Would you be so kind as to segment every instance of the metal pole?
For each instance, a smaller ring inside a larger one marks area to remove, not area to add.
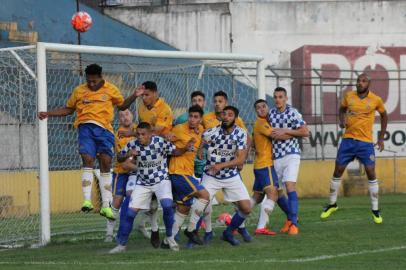
[[[79,52],[79,72],[80,76],[83,76],[82,67],[81,55]],[[81,34],[78,30],[77,32],[77,39],[78,45],[81,45]],[[79,12],[80,10],[79,0],[76,0],[76,11]]]
[[[324,103],[323,90],[323,86],[322,75],[315,69],[312,70],[318,75],[320,83],[320,107],[321,125],[321,133],[322,137],[321,142],[321,152],[322,160],[325,160],[325,142],[323,142],[324,136]]]
[[[265,80],[265,64],[263,60],[261,60],[257,62],[257,83],[258,95],[258,99],[266,99]]]
[[[38,126],[39,144],[39,170],[40,192],[40,222],[41,226],[40,245],[45,245],[50,242],[50,205],[49,182],[48,159],[48,142],[47,123],[47,119],[39,120]],[[44,44],[38,42],[37,49],[37,72],[38,104],[38,112],[47,111],[47,90],[46,67],[46,50]]]

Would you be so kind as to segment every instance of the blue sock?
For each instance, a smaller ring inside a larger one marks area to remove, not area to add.
[[[133,226],[134,220],[137,214],[137,212],[130,208],[129,207],[124,218],[122,220],[120,215],[120,221],[119,230],[117,236],[117,240],[118,244],[122,245],[126,245],[128,241],[130,233],[131,233]]]
[[[122,223],[126,218],[130,200],[130,196],[126,196],[124,199],[123,203],[121,204],[120,213],[120,222],[119,227],[117,232],[117,236],[116,238],[117,240],[120,236],[122,232]]]
[[[166,236],[168,237],[172,236],[172,229],[174,222],[174,218],[173,201],[170,199],[163,199],[160,201],[163,211],[163,219],[165,226],[166,232]]]
[[[294,192],[288,192],[288,198],[290,214],[290,218],[289,218],[293,224],[297,225],[297,221],[298,205],[298,199],[296,191],[292,191]]]
[[[203,216],[201,216],[196,224],[196,230],[199,230],[203,221],[204,217],[203,219]]]
[[[289,218],[289,206],[288,201],[285,195],[282,195],[282,196],[278,198],[277,203],[278,205],[285,214],[286,214],[287,218]]]
[[[247,216],[239,211],[237,211],[232,218],[231,221],[230,225],[227,227],[226,231],[230,233],[231,233],[236,229],[243,223]]]

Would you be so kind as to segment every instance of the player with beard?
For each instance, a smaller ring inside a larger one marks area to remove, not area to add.
[[[202,135],[203,145],[207,150],[207,160],[202,179],[202,184],[210,195],[211,200],[217,191],[222,190],[224,194],[224,200],[235,203],[238,208],[238,212],[233,217],[230,223],[222,235],[222,240],[229,242],[232,246],[239,245],[240,242],[234,238],[233,233],[244,221],[251,211],[250,197],[239,173],[239,167],[243,166],[248,152],[247,132],[235,124],[239,114],[238,109],[232,106],[226,106],[223,110],[221,117],[222,121],[221,125],[206,130]]]
[[[321,214],[321,219],[326,219],[334,212],[338,210],[337,201],[338,192],[341,182],[341,178],[347,165],[356,158],[364,165],[368,180],[368,186],[370,198],[372,206],[372,215],[373,221],[377,224],[381,224],[383,220],[378,207],[378,200],[379,186],[375,171],[375,154],[372,134],[375,117],[375,111],[378,111],[381,119],[381,130],[376,144],[380,152],[384,149],[384,135],[387,127],[388,117],[382,99],[370,91],[370,78],[365,74],[360,74],[357,79],[356,91],[347,92],[342,101],[339,111],[339,115],[340,127],[345,129],[341,143],[338,150],[334,172],[330,184],[330,201]]]

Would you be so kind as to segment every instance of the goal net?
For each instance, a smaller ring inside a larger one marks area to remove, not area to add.
[[[77,133],[73,126],[75,115],[39,121],[36,117],[37,112],[65,106],[67,99],[78,84],[85,83],[84,69],[88,64],[97,63],[103,67],[103,75],[106,80],[116,85],[121,91],[124,97],[131,95],[134,89],[144,81],[151,80],[157,83],[159,93],[171,107],[175,117],[185,112],[190,105],[190,94],[197,89],[206,94],[206,109],[213,110],[211,99],[215,91],[224,90],[228,95],[230,104],[240,108],[240,114],[250,130],[255,117],[252,107],[254,102],[263,92],[263,86],[261,57],[247,55],[190,53],[170,51],[152,51],[128,49],[41,43],[37,43],[39,48],[1,49],[0,54],[1,83],[0,108],[1,149],[3,154],[0,161],[0,245],[7,245],[18,242],[48,243],[50,238],[77,235],[77,237],[89,237],[89,232],[105,232],[106,220],[98,214],[99,202],[97,183],[93,188],[94,212],[85,214],[80,211],[83,200],[81,186],[81,160],[78,152]],[[129,109],[135,113],[138,104],[133,104]],[[113,125],[118,126],[117,116]]]

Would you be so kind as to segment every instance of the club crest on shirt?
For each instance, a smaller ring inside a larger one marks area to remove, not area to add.
[[[107,101],[108,98],[106,94],[103,94],[101,97],[102,101]]]
[[[369,157],[371,161],[375,161],[375,157],[372,153],[370,156],[371,157]]]

